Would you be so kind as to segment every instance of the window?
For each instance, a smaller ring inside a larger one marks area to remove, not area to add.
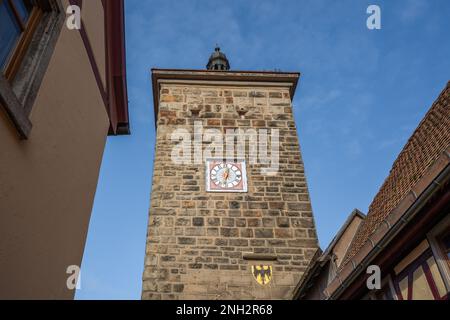
[[[436,270],[438,270],[442,276],[444,281],[447,292],[450,292],[450,216],[448,213],[445,218],[438,222],[435,226],[429,233],[427,237],[434,255],[436,264]]]
[[[38,21],[41,16],[42,11],[30,1],[22,0],[0,0],[0,52],[0,67],[8,79],[11,79],[14,75],[14,66],[16,69],[20,62],[20,58],[23,58],[24,52],[26,50],[29,43],[30,35],[34,30]]]
[[[16,23],[15,19],[8,1],[1,1],[0,4],[0,65],[3,67],[7,59],[10,52],[15,45],[16,41],[20,34],[20,30]]]
[[[374,296],[375,296],[375,300],[395,300],[393,292],[390,281],[390,279],[387,281],[386,281],[380,290],[375,291]]]
[[[446,233],[448,234],[444,234],[438,239],[444,257],[446,258],[447,264],[450,264],[450,232]]]
[[[17,129],[21,138],[27,138],[32,127],[28,117],[47,67],[57,39],[64,21],[64,11],[59,0],[0,0],[0,108],[4,109]]]
[[[395,293],[395,291],[391,277],[392,276],[386,276],[382,281],[380,290],[374,290],[367,293],[362,299],[365,300],[397,300],[397,296]]]

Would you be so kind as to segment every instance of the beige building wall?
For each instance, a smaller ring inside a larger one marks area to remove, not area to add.
[[[82,15],[85,28],[89,38],[89,41],[92,47],[95,60],[99,69],[100,74],[104,89],[106,87],[106,74],[105,39],[105,27],[103,22],[105,17],[104,13],[104,9],[102,4],[102,0],[87,0],[83,1],[82,10]]]
[[[361,217],[356,215],[348,226],[343,233],[338,241],[335,245],[333,249],[333,253],[335,254],[336,258],[335,264],[339,267],[346,254],[351,242],[363,220]]]
[[[80,33],[63,27],[49,66],[43,80],[30,117],[33,127],[28,140],[20,140],[16,130],[2,109],[0,113],[0,191],[0,299],[30,298],[34,299],[73,298],[74,292],[66,288],[66,270],[69,265],[80,265],[81,261],[103,152],[109,125],[109,121]],[[96,28],[103,28],[103,20],[98,19]]]

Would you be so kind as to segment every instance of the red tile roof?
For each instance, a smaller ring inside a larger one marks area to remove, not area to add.
[[[364,245],[370,236],[377,228],[380,224],[389,214],[412,189],[422,176],[427,169],[450,145],[450,81],[449,81],[437,100],[436,100],[402,150],[394,163],[390,172],[370,206],[367,216],[354,238],[345,258],[341,266],[345,266],[358,252]]]

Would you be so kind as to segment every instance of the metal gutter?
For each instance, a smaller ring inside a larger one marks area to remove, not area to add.
[[[425,205],[432,196],[444,183],[448,182],[450,175],[450,165],[448,165],[448,159],[450,156],[446,150],[443,154],[447,156],[447,165],[441,172],[418,197],[412,189],[406,197],[407,201],[413,200],[412,205],[393,223],[392,215],[395,209],[383,221],[377,229],[369,238],[358,254],[345,266],[328,287],[324,291],[325,296],[332,300],[338,298],[361,273],[369,264],[393,239],[411,219],[413,219],[416,215]],[[365,255],[359,263],[357,259],[359,255]],[[374,236],[380,237],[381,232],[381,238],[377,240]],[[378,230],[383,227],[386,230]],[[370,251],[365,254],[368,249]]]

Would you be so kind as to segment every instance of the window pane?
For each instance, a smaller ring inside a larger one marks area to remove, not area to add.
[[[414,271],[413,276],[413,288],[412,299],[415,300],[434,300],[434,297],[430,288],[424,272],[422,267],[419,267],[418,269]]]
[[[0,67],[2,70],[4,66],[19,37],[21,32],[20,28],[15,19],[12,10],[7,1],[0,1]]]
[[[394,300],[394,299],[390,286],[387,284],[384,290],[384,300]]]
[[[434,257],[430,257],[427,261],[428,264],[434,281],[439,293],[439,296],[442,297],[446,295],[447,293],[443,280],[439,271],[435,260]]]
[[[28,20],[29,14],[32,8],[30,1],[20,0],[13,0],[13,2],[17,10],[19,15],[24,23]]]
[[[445,253],[450,260],[450,233],[443,237],[442,242],[444,249]]]
[[[376,292],[375,297],[376,295],[376,300],[394,300],[391,290],[388,284],[386,284],[380,291]]]

